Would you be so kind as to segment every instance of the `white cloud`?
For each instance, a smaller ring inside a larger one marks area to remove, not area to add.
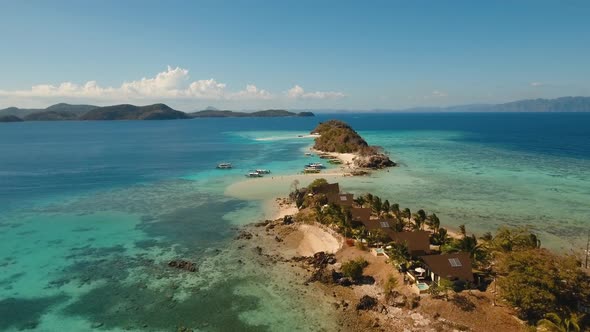
[[[443,92],[438,90],[434,90],[432,93],[432,96],[435,97],[446,97],[449,95],[445,92]]]
[[[535,87],[540,87],[546,85],[542,82],[532,82],[531,81],[530,86]]]
[[[222,99],[227,94],[226,85],[212,79],[189,82],[188,70],[179,67],[173,68],[168,66],[167,70],[159,73],[155,77],[142,79],[123,83],[118,87],[102,87],[95,81],[89,81],[82,85],[69,82],[64,82],[58,85],[44,84],[32,86],[30,90],[5,91],[0,89],[0,96],[33,97],[57,97],[86,98],[112,100],[119,99],[134,99],[181,98],[212,99]]]
[[[343,93],[330,91],[324,92],[320,91],[312,92],[306,92],[300,85],[296,85],[285,93],[287,97],[293,99],[334,99],[346,97]]]
[[[428,95],[423,96],[423,99],[427,99],[442,98],[448,97],[448,94],[445,92],[438,90],[434,90]]]
[[[267,91],[262,89],[256,88],[258,87],[252,84],[247,84],[246,89],[233,94],[230,97],[230,99],[260,99],[265,100],[274,98],[273,97],[273,95]]]
[[[311,100],[332,99],[344,97],[344,93],[336,92],[306,92],[298,84],[283,95],[276,95],[253,84],[246,85],[245,89],[237,91],[229,91],[226,84],[219,82],[212,78],[190,81],[189,70],[178,67],[168,66],[166,70],[157,74],[153,77],[124,82],[119,86],[102,86],[93,80],[80,85],[72,82],[64,82],[56,85],[50,84],[44,84],[34,85],[29,89],[12,91],[0,90],[0,97],[28,100],[33,99],[48,99],[52,98],[101,101],[106,102],[123,102],[129,100],[147,100],[180,99],[188,101],[193,100],[222,100],[229,101],[252,100],[275,100],[283,98],[292,99],[307,99]]]

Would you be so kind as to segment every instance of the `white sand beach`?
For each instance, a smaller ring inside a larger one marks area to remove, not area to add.
[[[301,239],[297,248],[297,254],[304,256],[312,256],[316,253],[322,251],[328,253],[336,253],[341,247],[341,241],[329,232],[316,225],[301,224],[298,229],[303,235],[302,239]]]

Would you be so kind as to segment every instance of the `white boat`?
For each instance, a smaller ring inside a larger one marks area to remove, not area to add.
[[[250,172],[246,174],[246,177],[256,178],[258,177],[262,177],[263,175],[257,172]]]
[[[222,163],[218,164],[216,168],[221,169],[230,169],[232,168],[232,164],[230,163]]]
[[[307,152],[306,151],[305,156],[312,156],[312,153]]]
[[[264,169],[258,169],[254,172],[261,174],[270,174],[271,172],[270,170]]]
[[[323,164],[319,163],[310,163],[305,166],[308,168],[322,169],[326,167]]]

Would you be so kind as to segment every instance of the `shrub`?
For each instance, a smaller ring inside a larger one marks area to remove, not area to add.
[[[393,275],[389,275],[384,285],[384,290],[386,297],[389,297],[393,292],[398,285],[398,281],[396,277]]]
[[[362,258],[357,258],[359,259],[349,261],[342,264],[342,271],[343,275],[357,281],[361,280],[363,276],[363,271],[366,266],[368,266],[368,262]]]

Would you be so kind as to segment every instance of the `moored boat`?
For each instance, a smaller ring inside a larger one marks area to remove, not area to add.
[[[230,169],[232,168],[232,164],[230,163],[219,163],[216,168],[219,169]]]
[[[254,178],[263,177],[263,175],[257,172],[250,172],[245,175],[247,177]]]
[[[310,168],[322,169],[326,167],[323,164],[319,163],[310,163],[306,165],[305,166],[305,167]]]
[[[270,174],[271,172],[270,170],[266,169],[258,169],[254,172],[261,174]]]

